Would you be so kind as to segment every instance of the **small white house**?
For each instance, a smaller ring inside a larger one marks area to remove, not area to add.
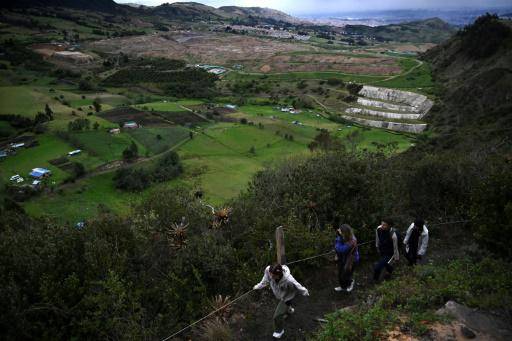
[[[25,146],[25,143],[12,143],[11,145],[10,143],[11,148],[15,149],[20,148]]]
[[[70,152],[68,152],[68,156],[73,156],[81,153],[81,150],[79,149],[75,150],[74,150]]]

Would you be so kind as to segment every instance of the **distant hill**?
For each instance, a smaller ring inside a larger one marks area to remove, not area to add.
[[[442,131],[449,132],[453,131],[454,127],[472,129],[477,135],[469,134],[471,141],[477,136],[485,136],[489,139],[505,134],[510,135],[510,131],[502,131],[502,129],[512,129],[512,22],[508,20],[500,20],[497,16],[487,15],[477,19],[474,24],[469,26],[444,43],[426,52],[422,57],[430,63],[437,82],[443,86],[443,105],[437,110],[432,110],[434,123]]]
[[[456,31],[456,29],[439,18],[433,18],[424,20],[405,23],[373,27],[361,25],[348,25],[343,29],[349,34],[369,36],[382,41],[392,41],[418,43],[439,43],[451,37]]]
[[[230,15],[231,17],[235,17],[244,18],[251,16],[257,18],[263,18],[292,23],[296,23],[302,21],[281,11],[268,8],[254,7],[222,6],[218,10]]]
[[[227,18],[222,12],[213,7],[194,2],[180,2],[171,4],[167,3],[154,7],[150,9],[151,14],[158,15],[173,20],[207,20]]]
[[[247,7],[227,6],[216,8],[199,3],[193,2],[178,2],[170,4],[168,3],[152,8],[150,13],[165,17],[172,20],[217,20],[222,19],[226,20],[233,19],[238,19],[242,20],[251,19],[257,19],[295,23],[301,21],[296,18],[279,11],[267,8],[253,7]]]
[[[9,0],[5,1],[1,1],[0,8],[19,8],[42,7],[65,7],[84,10],[88,10],[102,12],[113,12],[122,8],[122,6],[118,5],[112,0],[14,0]]]

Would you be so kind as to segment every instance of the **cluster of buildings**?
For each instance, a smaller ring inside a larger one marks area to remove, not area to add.
[[[195,66],[196,68],[200,68],[207,71],[208,72],[219,76],[227,72],[227,71],[224,67],[220,66],[204,64],[196,64]]]
[[[284,107],[280,108],[281,113],[282,112],[286,112],[292,114],[300,114],[301,112],[301,110],[293,108],[294,107]]]
[[[29,176],[33,179],[31,185],[31,187],[35,188],[39,188],[39,187],[44,179],[50,177],[51,175],[51,171],[45,168],[34,168],[29,174]],[[18,184],[22,183],[26,180],[18,174],[17,174],[10,177],[10,182],[13,183]]]
[[[291,32],[286,30],[282,28],[276,28],[270,25],[258,26],[233,25],[234,26],[230,26],[230,29],[239,32],[244,32],[262,36],[265,36],[280,39],[292,39],[302,41],[308,41],[311,37],[308,35],[304,35]]]

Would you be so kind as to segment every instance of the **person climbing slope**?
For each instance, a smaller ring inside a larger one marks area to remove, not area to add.
[[[409,227],[407,231],[406,235],[404,239],[404,243],[406,251],[405,255],[408,260],[410,267],[416,264],[418,260],[422,261],[424,258],[427,250],[429,238],[429,232],[425,224],[423,219],[417,218]]]
[[[258,290],[263,288],[270,284],[270,286],[275,296],[279,301],[273,316],[274,324],[274,329],[273,338],[281,338],[284,333],[284,319],[285,315],[294,313],[294,309],[291,305],[291,301],[299,291],[303,296],[309,296],[309,293],[307,289],[294,279],[288,267],[285,265],[276,264],[265,268],[263,279],[252,289]]]
[[[338,292],[344,291],[349,292],[353,290],[355,282],[353,279],[353,274],[355,266],[359,263],[360,258],[357,244],[357,240],[354,235],[352,228],[347,224],[342,224],[336,231],[335,247],[337,264],[338,266],[338,274],[339,286],[333,289]]]
[[[381,225],[376,230],[376,245],[380,258],[374,267],[374,275],[373,277],[374,281],[378,281],[384,267],[390,275],[393,271],[393,267],[391,264],[392,261],[399,261],[398,240],[398,235],[393,227],[393,222],[390,218],[386,218],[382,220]]]

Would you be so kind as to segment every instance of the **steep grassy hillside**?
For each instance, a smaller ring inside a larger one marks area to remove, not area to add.
[[[445,43],[427,52],[422,58],[431,63],[434,75],[438,84],[443,87],[442,103],[433,110],[430,118],[437,132],[452,134],[447,139],[468,139],[463,134],[472,133],[471,140],[487,141],[491,139],[499,139],[510,134],[512,123],[512,27],[511,21],[502,21],[494,16],[488,15],[478,19],[475,24],[465,29]],[[462,134],[457,133],[462,129]]]
[[[374,27],[359,25],[348,25],[344,28],[347,33],[357,35],[363,35],[373,37],[378,40],[385,41],[412,42],[410,43],[425,42],[439,43],[451,37],[456,32],[455,28],[438,18],[426,19],[428,20],[416,21],[407,23],[395,24]]]

